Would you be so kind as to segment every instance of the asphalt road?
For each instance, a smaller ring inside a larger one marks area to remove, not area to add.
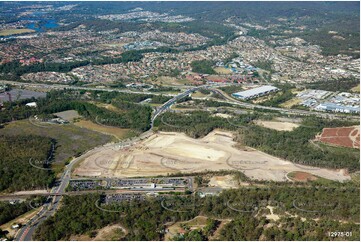
[[[75,164],[79,161],[85,156],[95,152],[102,147],[98,147],[93,149],[85,154],[71,161],[65,168],[62,177],[61,175],[59,186],[53,187],[49,199],[53,198],[51,201],[43,205],[43,207],[41,211],[31,219],[29,223],[22,227],[16,235],[14,240],[19,241],[31,241],[34,233],[39,224],[55,213],[58,208],[60,201],[65,190],[68,185],[71,178],[71,171]],[[162,113],[166,111],[178,100],[188,95],[196,90],[202,87],[197,87],[189,89],[182,93],[177,95],[165,103],[155,111],[152,117],[151,122],[151,129],[145,132],[135,139],[132,140],[131,143],[135,142],[140,139],[148,136],[152,133],[152,129],[154,124],[154,120]],[[112,145],[120,145],[122,142],[118,143]]]
[[[335,119],[342,119],[359,120],[359,116],[354,116],[328,113],[312,111],[282,108],[270,107],[238,101],[224,93],[222,90],[216,89],[210,85],[206,85],[197,87],[190,87],[187,91],[177,95],[175,94],[166,94],[150,92],[133,91],[125,89],[101,88],[82,87],[65,85],[59,84],[51,84],[53,85],[45,84],[28,84],[27,82],[27,86],[42,87],[48,89],[65,89],[63,88],[78,90],[90,90],[107,91],[111,92],[112,91],[129,93],[140,94],[145,94],[160,95],[169,96],[173,97],[154,113],[152,120],[151,127],[153,127],[153,123],[155,118],[160,114],[165,111],[174,103],[184,95],[184,96],[197,89],[202,88],[207,88],[212,90],[220,94],[225,98],[225,102],[233,104],[249,109],[259,108],[260,109],[275,111],[288,114],[300,115],[307,116],[314,115],[319,117]],[[7,84],[18,85],[24,85],[24,83],[11,81],[1,81]]]
[[[225,102],[237,105],[245,108],[252,109],[258,108],[262,109],[275,111],[290,114],[303,115],[308,116],[313,115],[328,118],[343,119],[346,117],[339,115],[309,111],[288,109],[283,108],[267,107],[259,105],[241,102],[232,98],[223,92],[208,85],[195,87],[189,89],[184,92],[177,95],[168,95],[173,97],[156,110],[153,114],[151,120],[151,129],[130,141],[117,143],[112,145],[116,146],[134,143],[141,139],[145,138],[152,134],[152,131],[155,119],[161,114],[167,111],[174,103],[200,88],[207,88],[219,94],[225,98]],[[98,147],[73,160],[65,167],[63,175],[61,177],[59,185],[53,188],[49,198],[53,197],[52,201],[44,205],[42,210],[37,215],[32,218],[30,222],[20,229],[15,238],[15,240],[22,241],[32,241],[32,236],[38,225],[46,219],[54,214],[59,206],[62,195],[68,185],[71,178],[71,171],[75,164],[85,156],[96,151],[102,147]],[[129,92],[129,90],[108,89],[94,88],[71,87],[66,85],[47,85],[50,87],[69,88],[76,89],[97,90],[110,91]],[[135,93],[145,93],[143,92],[132,92]],[[153,92],[148,94],[154,94]]]
[[[30,83],[26,83],[27,87],[42,88],[51,90],[62,89],[66,88],[67,89],[80,90],[101,91],[105,91],[112,92],[112,91],[124,93],[145,94],[159,95],[168,96],[177,96],[174,94],[168,94],[153,92],[133,91],[132,91],[128,89],[108,88],[97,88],[89,87],[75,86],[59,84],[50,84]],[[20,86],[24,85],[25,83],[12,81],[7,81],[3,80],[5,81],[1,81],[2,83]]]
[[[48,198],[48,200],[52,200],[43,205],[43,207],[41,211],[31,219],[29,223],[22,227],[16,235],[14,240],[19,241],[32,241],[32,237],[38,225],[46,219],[54,214],[58,208],[62,197],[61,195],[57,196],[55,195],[60,194],[64,194],[65,190],[69,183],[71,176],[71,171],[73,167],[77,162],[81,160],[82,157],[78,157],[71,161],[65,168],[62,176],[61,176],[59,185],[52,188],[51,193]],[[93,152],[98,148],[92,150]]]
[[[359,120],[359,116],[352,116],[348,115],[336,114],[321,112],[302,110],[294,109],[290,109],[274,107],[265,106],[249,103],[239,101],[229,96],[221,90],[212,88],[211,90],[217,93],[226,99],[226,101],[225,102],[243,107],[243,108],[252,109],[258,108],[259,109],[274,111],[283,113],[288,114],[304,116],[315,116],[324,118],[337,119],[346,119],[358,121]]]

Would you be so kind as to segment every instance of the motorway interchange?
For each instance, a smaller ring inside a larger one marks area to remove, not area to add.
[[[44,204],[41,210],[25,225],[19,230],[15,237],[15,240],[20,241],[31,241],[34,232],[38,225],[46,219],[54,214],[58,208],[62,196],[65,192],[66,187],[68,186],[71,178],[71,171],[75,164],[82,160],[82,156],[74,159],[66,166],[62,175],[59,181],[59,185],[52,188],[49,198],[53,196],[53,200],[47,199],[52,201],[51,202]],[[152,130],[155,119],[162,113],[166,111],[178,100],[186,96],[200,88],[199,86],[195,88],[189,89],[182,93],[174,97],[168,101],[156,110],[153,114],[151,121],[151,129],[147,131],[138,137],[131,142],[136,142],[140,137],[144,138],[151,134],[152,134]],[[89,152],[96,152],[97,148],[94,149]],[[119,146],[119,144],[112,144],[115,146]]]
[[[347,118],[352,119],[355,117],[341,115],[300,110],[282,108],[268,107],[238,101],[218,89],[219,85],[202,85],[204,86],[192,87],[179,94],[176,95],[154,111],[151,120],[151,128],[147,131],[135,138],[117,143],[109,144],[115,148],[117,147],[128,146],[133,144],[138,141],[148,137],[153,134],[152,130],[154,125],[154,122],[157,117],[171,108],[171,106],[181,99],[202,88],[210,90],[222,96],[225,100],[219,102],[224,102],[236,105],[248,109],[256,109],[254,108],[276,111],[286,114],[305,116],[313,115],[325,118],[338,119],[343,119]],[[51,191],[48,198],[48,202],[44,204],[39,212],[25,225],[19,230],[15,237],[15,240],[23,240],[27,241],[31,240],[33,234],[37,226],[47,218],[53,215],[59,207],[59,202],[71,180],[71,171],[75,164],[82,160],[84,155],[95,152],[102,147],[97,147],[79,157],[74,159],[66,166],[62,175],[58,183]],[[104,89],[94,88],[74,87],[63,85],[50,85],[50,87],[80,89],[91,90],[114,91],[121,91],[117,89]],[[133,92],[136,93],[140,93],[145,94],[142,92]],[[151,94],[159,95],[160,94],[152,93]]]

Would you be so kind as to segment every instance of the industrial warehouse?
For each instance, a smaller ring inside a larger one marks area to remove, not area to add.
[[[276,92],[279,90],[277,87],[266,85],[267,86],[263,86],[255,88],[248,90],[235,93],[232,94],[232,96],[243,100],[247,100],[262,96],[263,96],[269,93]]]
[[[333,103],[329,102],[325,102],[325,103],[320,104],[314,108],[318,111],[334,112],[351,113],[359,113],[359,110],[360,112],[359,106],[352,107],[354,106],[346,106]]]

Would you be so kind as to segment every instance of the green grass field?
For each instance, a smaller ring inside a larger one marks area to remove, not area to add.
[[[8,36],[18,34],[31,33],[35,32],[35,30],[29,29],[8,29],[4,30],[1,30],[0,32],[0,36]]]
[[[56,140],[55,161],[57,163],[64,163],[74,156],[81,153],[100,145],[113,141],[114,137],[107,135],[84,128],[78,127],[72,124],[61,125],[55,124],[41,126],[37,126],[29,122],[29,120],[22,120],[20,121],[15,121],[8,124],[2,129],[0,129],[0,134],[11,135],[15,136],[20,134],[37,135],[51,138]],[[57,164],[57,169],[60,169]]]

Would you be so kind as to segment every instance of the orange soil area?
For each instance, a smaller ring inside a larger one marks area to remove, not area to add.
[[[328,128],[324,128],[321,134],[317,136],[316,135],[316,140],[333,145],[345,147],[355,148],[359,149],[360,147],[360,127],[358,126],[352,126],[354,127],[350,127]]]
[[[317,177],[309,173],[305,172],[297,171],[298,172],[294,172],[292,176],[292,179],[296,181],[300,181],[304,182],[309,181],[317,180]]]

